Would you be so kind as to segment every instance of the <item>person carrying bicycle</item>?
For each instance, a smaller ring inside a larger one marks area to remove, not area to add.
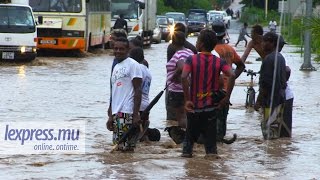
[[[238,78],[245,68],[245,66],[240,57],[234,49],[234,48],[229,45],[225,43],[223,39],[226,34],[226,28],[223,22],[215,22],[212,24],[212,28],[215,32],[218,40],[217,44],[214,49],[220,56],[220,58],[224,59],[227,63],[228,65],[232,66],[232,64],[236,64],[235,74],[235,78]],[[227,104],[223,109],[221,112],[220,116],[217,121],[217,141],[221,141],[226,134],[227,124],[226,122],[229,109],[229,104]],[[226,91],[227,87],[228,77],[222,75],[223,81],[223,91]]]

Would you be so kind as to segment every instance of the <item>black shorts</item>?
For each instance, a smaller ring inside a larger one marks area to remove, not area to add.
[[[168,106],[176,108],[178,108],[184,105],[184,93],[182,92],[178,92],[168,91]]]

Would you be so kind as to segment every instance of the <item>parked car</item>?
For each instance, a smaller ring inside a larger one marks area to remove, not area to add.
[[[222,14],[223,18],[223,21],[226,26],[226,28],[230,28],[231,21],[232,17],[227,15],[228,14],[224,11],[211,10],[209,11],[208,12],[210,18],[216,16],[214,15],[219,15],[221,16]]]
[[[152,38],[153,42],[157,43],[161,43],[162,37],[162,32],[159,26],[157,24],[154,30],[153,29],[153,34]]]
[[[207,28],[209,26],[207,17],[207,13],[206,10],[202,9],[190,9],[188,13],[187,23],[188,33],[200,32],[203,29]]]
[[[167,12],[165,15],[169,18],[175,19],[174,20],[174,22],[177,23],[184,23],[182,24],[186,25],[186,18],[184,13],[178,12]]]
[[[174,20],[172,19],[167,18],[169,17],[163,16],[157,16],[157,18],[156,23],[159,28],[161,32],[161,39],[166,41],[166,42],[170,41],[171,37],[169,36],[170,34],[170,29],[172,25],[173,27]]]

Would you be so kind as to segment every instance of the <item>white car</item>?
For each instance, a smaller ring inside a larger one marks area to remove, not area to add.
[[[208,11],[208,17],[210,21],[212,19],[218,14],[223,16],[223,21],[226,26],[226,28],[228,28],[229,30],[230,26],[232,17],[227,15],[228,14],[224,11],[223,11],[212,10]]]

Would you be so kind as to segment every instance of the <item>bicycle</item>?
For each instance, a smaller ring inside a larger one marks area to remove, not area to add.
[[[246,108],[251,107],[253,107],[254,106],[256,102],[255,100],[255,96],[256,92],[254,88],[253,76],[255,76],[260,73],[258,72],[253,72],[255,71],[248,69],[250,70],[245,70],[243,71],[247,73],[247,76],[251,76],[251,80],[248,87],[247,88],[246,99],[245,106]]]

